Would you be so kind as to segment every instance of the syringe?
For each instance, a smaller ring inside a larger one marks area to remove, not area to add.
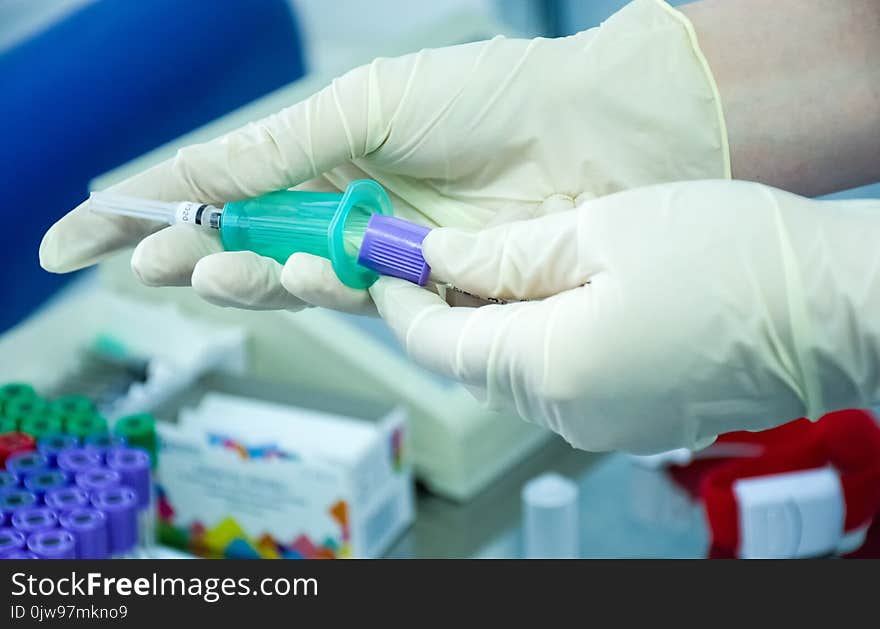
[[[90,198],[91,209],[96,212],[120,215],[170,224],[182,223],[219,231],[224,248],[231,251],[250,250],[284,264],[292,253],[304,252],[330,259],[338,278],[348,286],[359,289],[368,288],[381,274],[401,278],[431,288],[453,305],[480,305],[499,302],[467,294],[451,286],[429,283],[430,268],[422,254],[422,242],[430,231],[428,227],[392,216],[392,205],[384,189],[374,180],[359,180],[351,183],[343,193],[282,190],[247,200],[225,203],[222,208],[190,201],[162,202],[131,197],[110,192],[93,192]]]

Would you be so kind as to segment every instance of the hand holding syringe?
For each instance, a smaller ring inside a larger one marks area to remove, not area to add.
[[[339,280],[351,288],[365,289],[372,285],[380,274],[401,278],[436,291],[452,305],[483,305],[491,302],[429,279],[430,269],[422,254],[421,244],[431,228],[391,216],[393,206],[383,188],[373,180],[359,180],[350,184],[344,193],[316,192],[283,190],[247,200],[225,203],[222,208],[190,201],[162,202],[103,192],[91,193],[90,202],[92,211],[144,219],[173,225],[180,223],[219,231],[224,248],[231,251],[250,250],[284,264],[293,253],[306,253],[329,259]]]

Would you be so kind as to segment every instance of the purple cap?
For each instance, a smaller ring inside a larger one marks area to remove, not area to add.
[[[32,451],[15,453],[6,459],[6,470],[20,479],[27,475],[49,468],[49,461],[46,456],[38,452]]]
[[[11,489],[0,493],[0,512],[5,516],[5,520],[11,523],[11,518],[12,514],[21,509],[29,508],[35,506],[38,502],[38,497],[32,492],[22,489]]]
[[[85,491],[78,487],[70,486],[47,491],[44,497],[44,501],[45,505],[59,513],[63,513],[78,508],[86,507],[90,504],[88,495]]]
[[[104,489],[96,492],[91,496],[92,506],[104,513],[108,521],[109,541],[109,552],[114,555],[126,552],[134,548],[138,539],[137,520],[137,499],[135,491],[128,487],[121,486],[116,488]]]
[[[67,448],[57,455],[57,464],[59,468],[75,476],[78,473],[101,465],[101,458],[98,453],[81,447]]]
[[[23,549],[25,545],[25,534],[18,530],[11,527],[0,527],[0,556],[5,556],[9,553]]]
[[[79,443],[78,439],[75,435],[57,434],[53,434],[39,439],[37,447],[39,452],[45,455],[49,459],[50,463],[54,465],[57,459],[57,455],[66,448],[76,447]]]
[[[66,530],[71,532],[76,539],[76,553],[78,559],[106,559],[109,555],[109,545],[107,519],[104,513],[96,509],[88,508],[79,508],[64,514],[60,518],[60,524]]]
[[[63,471],[56,469],[48,469],[27,475],[24,480],[24,485],[26,489],[37,495],[39,499],[43,500],[47,491],[67,486],[69,481],[68,475]]]
[[[6,560],[27,559],[42,559],[34,553],[28,551],[22,550],[17,550],[6,554],[0,555],[0,559]]]
[[[77,474],[75,478],[76,485],[89,493],[118,486],[122,484],[122,478],[120,473],[114,470],[109,469],[102,467],[85,470]]]
[[[11,521],[14,528],[27,534],[57,527],[58,523],[58,519],[57,515],[53,510],[43,507],[32,507],[18,510],[13,513]]]
[[[0,492],[17,487],[18,483],[18,479],[10,472],[0,471]]]
[[[70,532],[64,529],[53,529],[40,531],[33,533],[28,537],[27,542],[28,549],[43,559],[75,559],[76,541],[74,535]]]
[[[101,458],[102,462],[105,462],[107,453],[112,449],[126,446],[126,441],[124,437],[110,433],[105,433],[87,436],[84,443],[84,448],[91,451],[97,452]]]
[[[428,227],[390,216],[373,213],[368,222],[358,256],[358,263],[381,274],[401,278],[419,285],[425,285],[431,269],[422,255],[422,242],[430,231]]]
[[[138,500],[138,509],[144,509],[149,505],[151,488],[151,463],[149,455],[144,449],[121,447],[111,450],[107,455],[107,466],[111,469],[116,470],[122,476],[122,484],[132,488],[136,492]]]

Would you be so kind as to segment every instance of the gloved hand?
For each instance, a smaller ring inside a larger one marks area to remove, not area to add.
[[[510,406],[523,417],[558,432],[575,447],[590,450],[622,449],[640,453],[706,445],[719,434],[742,429],[764,429],[804,416],[816,419],[830,410],[865,407],[880,401],[880,252],[880,201],[814,201],[757,184],[725,181],[701,181],[659,185],[627,191],[583,203],[574,210],[470,233],[456,229],[434,229],[422,245],[433,276],[477,295],[534,300],[473,308],[451,308],[431,292],[395,278],[381,278],[370,290],[381,315],[417,362],[481,392],[492,406]]]
[[[174,158],[112,188],[125,194],[170,201],[189,200],[216,204],[293,186],[321,190],[343,189],[350,181],[365,177],[376,179],[389,191],[398,216],[432,225],[478,228],[485,224],[569,209],[581,201],[639,185],[672,180],[729,177],[728,146],[716,88],[687,19],[660,0],[636,0],[598,28],[560,39],[517,40],[501,38],[377,61],[346,74],[309,99],[209,143],[182,148]],[[168,228],[137,220],[93,214],[84,202],[48,231],[39,252],[44,269],[65,273],[94,263],[110,252],[138,243],[131,262],[136,276],[149,285],[190,285],[209,302],[254,309],[300,308],[308,303],[359,312],[372,308],[368,293],[341,285],[327,261],[303,254],[294,254],[284,266],[250,252],[223,252],[215,236],[184,225]]]

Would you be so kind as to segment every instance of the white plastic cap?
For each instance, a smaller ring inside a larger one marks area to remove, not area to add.
[[[523,531],[524,557],[529,558],[579,558],[579,545],[578,488],[574,482],[556,473],[547,473],[530,480],[522,489],[523,517]]]

